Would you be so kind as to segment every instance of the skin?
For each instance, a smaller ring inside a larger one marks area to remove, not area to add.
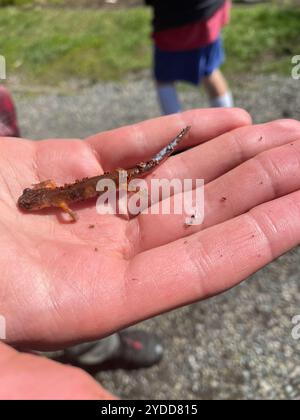
[[[0,140],[0,264],[1,268],[0,301],[0,313],[7,318],[7,344],[40,349],[55,349],[72,343],[95,339],[154,315],[222,292],[236,285],[253,273],[298,244],[300,240],[300,123],[293,121],[280,121],[258,126],[250,126],[250,117],[243,111],[234,109],[198,110],[146,122],[97,135],[84,141],[70,141],[50,140],[39,142],[5,139]],[[195,148],[171,158],[150,176],[160,178],[204,178],[206,183],[206,216],[204,225],[185,228],[183,216],[140,216],[129,221],[116,216],[100,216],[95,213],[95,202],[85,203],[76,208],[80,218],[78,223],[69,225],[54,212],[35,214],[24,214],[15,206],[20,193],[29,185],[50,178],[62,183],[122,167],[129,167],[155,153],[184,127],[193,126],[184,144]],[[11,358],[7,345],[0,347],[9,376],[0,378],[0,399],[5,393],[8,378],[17,383],[19,365],[14,364],[22,355],[15,352]],[[51,363],[52,372],[65,368],[43,360],[39,374],[25,377],[38,385],[49,372],[47,365]],[[41,359],[31,355],[28,364],[34,369]],[[35,398],[51,391],[37,385]],[[21,388],[12,393],[13,398],[27,393]],[[63,379],[57,392],[64,386]]]
[[[0,366],[1,370],[0,389],[0,400],[64,400],[98,400],[103,399],[107,400],[116,399],[110,393],[105,390],[87,374],[83,371],[73,367],[61,365],[42,357],[38,357],[30,354],[24,354],[20,353],[6,345],[0,343]]]
[[[210,99],[212,100],[216,98],[224,95],[229,91],[229,87],[227,82],[221,71],[217,69],[209,76],[205,78],[204,77],[203,83],[204,87],[206,90]]]
[[[227,82],[222,72],[218,69],[208,76],[203,79],[203,85],[208,96],[210,100],[213,100],[224,95],[228,92],[229,92],[229,87]],[[169,86],[171,85],[175,87],[175,83],[156,82],[158,87]]]

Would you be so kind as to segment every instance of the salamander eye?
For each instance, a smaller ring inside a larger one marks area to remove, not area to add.
[[[25,209],[30,210],[31,208],[31,207],[30,203],[26,203],[26,201],[24,204],[24,202],[20,204],[23,209]]]
[[[32,190],[30,188],[26,188],[23,192],[23,194],[27,194],[31,192]]]

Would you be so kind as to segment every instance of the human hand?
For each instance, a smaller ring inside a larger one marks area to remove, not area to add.
[[[1,371],[0,386],[0,400],[103,400],[114,399],[115,397],[105,390],[85,372],[79,369],[73,367],[61,365],[45,358],[29,354],[19,353],[15,350],[5,345],[0,343],[0,367]]]
[[[7,341],[41,349],[60,347],[79,341],[95,339],[143,319],[171,309],[221,292],[237,284],[248,276],[297,244],[300,238],[299,210],[300,200],[299,154],[300,150],[300,123],[284,121],[257,126],[248,126],[250,120],[243,110],[194,110],[183,114],[150,121],[97,135],[84,142],[53,140],[38,142],[4,139],[0,143],[0,231],[1,261],[0,312],[7,320]],[[206,215],[204,224],[188,228],[184,226],[185,215],[164,216],[142,215],[129,221],[113,216],[97,215],[94,202],[85,203],[75,208],[81,219],[75,224],[59,223],[55,211],[42,214],[23,214],[16,207],[17,200],[23,189],[42,180],[53,179],[60,184],[120,167],[129,167],[146,158],[150,157],[187,125],[193,126],[184,144],[194,148],[170,159],[154,172],[157,178],[204,178],[206,182]]]

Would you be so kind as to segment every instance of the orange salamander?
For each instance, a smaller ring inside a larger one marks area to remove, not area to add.
[[[109,179],[113,180],[119,189],[119,176],[121,169],[117,170],[97,176],[76,181],[72,184],[67,184],[63,186],[57,186],[54,181],[50,180],[32,186],[32,188],[26,188],[23,192],[22,196],[18,199],[18,207],[25,212],[33,212],[48,208],[59,208],[70,215],[73,221],[77,221],[77,215],[70,209],[69,205],[81,201],[99,196],[101,192],[97,191],[97,184],[102,179]],[[126,170],[128,183],[132,179],[144,176],[148,174],[155,168],[163,163],[176,149],[190,129],[190,127],[187,127],[181,131],[179,135],[150,160],[147,162],[142,162],[130,169]]]

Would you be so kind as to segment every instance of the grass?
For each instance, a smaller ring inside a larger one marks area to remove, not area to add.
[[[291,71],[291,60],[292,56],[299,54],[300,33],[299,29],[300,13],[300,8],[285,8],[267,5],[258,5],[258,6],[247,8],[235,8],[232,15],[231,25],[226,28],[225,33],[225,40],[228,60],[225,68],[229,72],[237,73],[258,72],[267,72],[280,73],[286,75],[290,75]]]
[[[139,70],[149,66],[150,62],[150,43],[148,39],[148,31],[149,15],[143,10],[135,9],[127,12],[121,11],[61,10],[54,9],[21,11],[16,8],[0,9],[0,43],[3,47],[1,54],[5,56],[8,64],[8,74],[17,74],[30,81],[34,80],[44,83],[55,84],[64,79],[72,77],[94,80],[107,80],[116,79],[131,71]]]
[[[120,79],[128,73],[149,68],[151,60],[151,43],[149,39],[150,27],[150,12],[143,8],[111,11],[103,10],[49,9],[8,7],[0,9],[0,53],[6,57],[8,75],[15,75],[26,82],[53,85],[57,85],[62,81],[71,78],[87,79],[92,81]],[[298,29],[300,18],[300,9],[290,9],[267,5],[259,5],[252,7],[234,7],[231,25],[226,29],[224,34],[228,60],[226,66],[226,73],[232,75],[253,72],[277,72],[290,75],[292,55],[299,54],[300,33]],[[12,0],[23,3],[27,0]]]

